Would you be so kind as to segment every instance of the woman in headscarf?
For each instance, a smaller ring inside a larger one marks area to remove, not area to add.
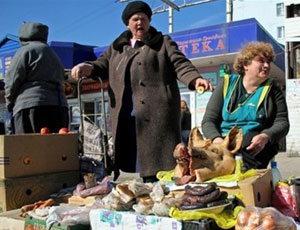
[[[176,43],[167,35],[163,34],[150,25],[152,10],[144,1],[134,1],[127,5],[122,14],[122,19],[128,30],[124,31],[96,61],[79,64],[72,69],[72,78],[77,79],[83,76],[99,76],[103,79],[109,79],[110,113],[112,121],[112,130],[115,147],[116,171],[121,170],[127,172],[139,171],[145,183],[157,181],[156,172],[163,170],[170,170],[174,168],[176,163],[172,154],[175,147],[181,141],[180,118],[180,95],[177,80],[181,81],[192,90],[199,86],[203,86],[207,90],[212,90],[212,85],[200,76],[197,70],[178,48]]]

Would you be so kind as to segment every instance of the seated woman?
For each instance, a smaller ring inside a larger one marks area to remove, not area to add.
[[[208,103],[204,117],[202,121],[202,130],[205,137],[212,140],[215,143],[222,142],[224,137],[235,124],[243,131],[243,143],[240,152],[242,155],[246,169],[253,168],[261,169],[267,167],[269,162],[278,152],[278,144],[280,139],[286,136],[289,130],[289,125],[287,105],[283,94],[269,75],[271,67],[271,63],[274,59],[274,51],[270,44],[262,42],[251,42],[244,47],[237,56],[234,64],[234,68],[239,74],[224,75],[223,83],[219,85],[213,93]]]

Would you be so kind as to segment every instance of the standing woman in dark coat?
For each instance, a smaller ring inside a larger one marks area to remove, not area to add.
[[[135,172],[139,166],[140,175],[145,182],[152,182],[157,180],[156,173],[162,170],[170,170],[174,168],[176,163],[172,153],[176,145],[181,142],[180,127],[180,95],[177,80],[181,81],[192,90],[202,85],[206,90],[212,90],[212,87],[207,80],[201,78],[197,70],[178,48],[176,43],[168,36],[163,34],[150,25],[152,10],[144,1],[134,1],[127,5],[122,14],[122,19],[128,30],[124,31],[96,61],[77,64],[72,70],[72,78],[77,79],[83,76],[99,76],[103,79],[109,79],[110,114],[112,121],[112,132],[114,140],[116,164],[116,171],[120,169],[126,172]]]
[[[40,23],[31,22],[27,22],[20,27],[19,32],[19,38],[21,47],[16,53],[9,67],[7,75],[5,79],[5,93],[6,105],[9,112],[13,114],[12,122],[16,133],[40,133],[41,128],[48,127],[50,132],[57,133],[61,127],[68,127],[68,107],[63,88],[64,74],[64,68],[58,56],[47,43],[48,33],[48,26]]]
[[[185,100],[181,100],[181,134],[183,143],[187,146],[188,146],[188,141],[189,135],[191,128],[191,114],[186,101]]]

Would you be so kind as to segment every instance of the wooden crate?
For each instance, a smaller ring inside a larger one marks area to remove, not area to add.
[[[7,179],[0,180],[0,212],[6,211],[19,208],[26,204],[30,204],[40,200],[44,200],[48,199],[50,195],[57,192],[61,189],[77,185],[79,182],[79,171],[68,171],[64,172],[49,174],[44,174],[35,176],[21,177],[17,178]]]

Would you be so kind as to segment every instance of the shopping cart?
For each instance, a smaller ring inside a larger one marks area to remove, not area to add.
[[[114,158],[114,153],[113,149],[112,136],[108,137],[106,114],[105,104],[104,87],[102,79],[99,77],[96,79],[100,82],[101,96],[101,113],[85,114],[83,106],[81,94],[82,86],[82,82],[88,80],[88,78],[84,77],[78,80],[77,84],[78,104],[79,104],[80,118],[79,138],[80,146],[80,169],[82,174],[87,173],[96,173],[98,179],[102,179],[105,175],[109,175],[113,172]],[[90,118],[91,116],[96,117],[96,116],[100,117],[100,125]]]

